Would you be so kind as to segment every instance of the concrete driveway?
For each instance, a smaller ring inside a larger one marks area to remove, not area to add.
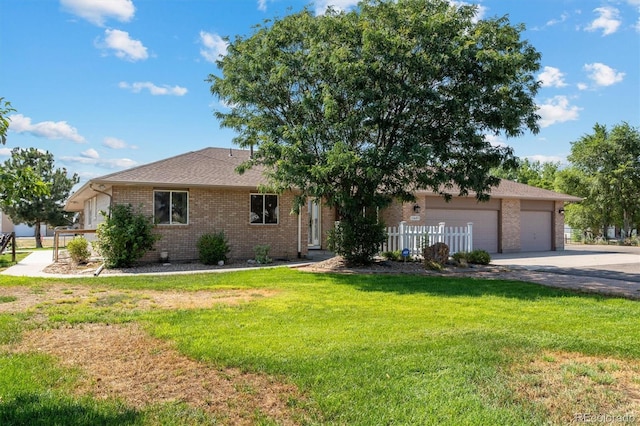
[[[527,269],[591,276],[600,276],[611,278],[627,279],[640,281],[640,247],[589,245],[567,245],[565,251],[501,254],[492,255],[492,263],[498,265],[506,265],[517,266]]]
[[[564,251],[502,254],[493,254],[491,263],[497,265],[504,266],[514,270],[525,271],[524,275],[529,277],[528,280],[552,286],[619,295],[636,299],[640,298],[640,247],[589,245],[567,245]]]

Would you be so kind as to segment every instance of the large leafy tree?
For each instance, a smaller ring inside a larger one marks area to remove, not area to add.
[[[556,176],[560,168],[560,162],[542,162],[535,160],[524,159],[519,159],[517,168],[511,169],[504,167],[500,167],[492,171],[492,175],[503,179],[507,179],[533,186],[550,190],[555,190],[555,184]]]
[[[54,159],[52,154],[48,152],[42,152],[34,148],[24,149],[14,148],[11,153],[11,158],[4,162],[2,172],[0,176],[0,208],[16,223],[25,223],[35,228],[36,247],[41,247],[40,230],[40,225],[44,223],[53,226],[68,224],[68,214],[63,211],[64,202],[67,198],[72,188],[78,181],[78,175],[68,176],[66,169],[54,168]]]
[[[510,148],[492,146],[484,135],[503,133],[510,137],[538,129],[534,98],[539,86],[534,74],[539,68],[540,54],[526,41],[521,39],[522,26],[511,26],[506,17],[476,21],[476,7],[454,5],[445,0],[363,0],[353,12],[328,11],[324,16],[314,16],[308,9],[257,27],[250,37],[238,37],[229,43],[227,54],[217,62],[223,76],[210,74],[211,90],[229,109],[215,113],[223,125],[237,131],[236,143],[243,147],[256,147],[254,157],[244,166],[264,165],[273,190],[300,189],[296,210],[307,198],[322,199],[341,214],[342,228],[351,227],[355,238],[363,234],[363,246],[377,243],[366,233],[378,230],[368,217],[395,199],[410,201],[416,189],[429,189],[443,193],[443,186],[455,184],[462,195],[474,190],[479,199],[486,199],[489,189],[500,180],[488,174],[491,168],[515,161]]]
[[[14,112],[16,110],[12,107],[10,102],[6,101],[4,97],[0,97],[0,144],[4,145],[6,142],[6,135],[9,127],[10,121],[8,117],[9,113]]]
[[[610,132],[604,125],[596,124],[593,129],[593,133],[585,135],[572,143],[571,153],[568,158],[572,164],[571,168],[559,172],[558,181],[561,189],[584,198],[581,206],[568,208],[567,222],[577,228],[605,234],[606,227],[613,224],[620,228],[625,236],[630,236],[632,229],[640,227],[640,131],[624,122],[613,126]]]

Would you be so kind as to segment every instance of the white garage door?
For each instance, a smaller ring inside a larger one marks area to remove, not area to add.
[[[498,212],[493,210],[459,210],[437,209],[427,209],[426,218],[426,225],[432,226],[444,221],[446,226],[466,226],[468,222],[473,222],[473,249],[483,249],[490,253],[496,253],[498,250]]]
[[[540,251],[548,251],[552,250],[552,213],[539,211],[521,211],[521,251],[525,252]]]

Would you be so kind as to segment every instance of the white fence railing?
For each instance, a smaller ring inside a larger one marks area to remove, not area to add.
[[[458,252],[472,252],[473,242],[472,236],[473,226],[472,222],[467,223],[467,226],[451,227],[445,226],[445,222],[441,222],[436,226],[414,226],[408,225],[403,221],[396,227],[387,227],[387,242],[382,245],[381,252],[401,250],[407,248],[410,252],[410,256],[422,256],[422,247],[427,247],[438,242],[442,242],[448,245],[450,250],[450,254]]]

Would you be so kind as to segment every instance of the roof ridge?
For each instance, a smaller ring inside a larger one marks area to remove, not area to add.
[[[105,175],[101,176],[91,179],[92,181],[101,180],[107,180],[125,172],[129,172],[134,171],[141,168],[145,168],[182,157],[189,155],[206,150],[209,148],[205,148],[195,151],[191,151],[174,156],[148,163],[141,164],[130,168],[121,170]]]

